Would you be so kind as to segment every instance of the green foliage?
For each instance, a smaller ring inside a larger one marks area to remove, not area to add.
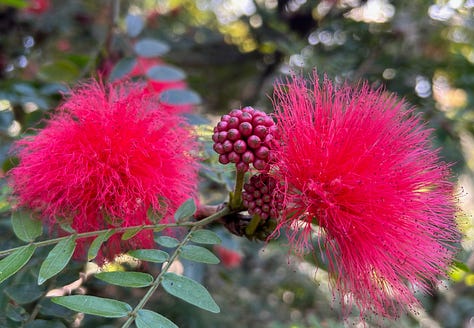
[[[154,66],[147,70],[146,76],[152,80],[159,81],[179,81],[185,79],[186,75],[183,70],[178,68],[167,65],[158,65]]]
[[[198,307],[213,313],[219,313],[220,309],[204,286],[189,278],[171,273],[164,273],[162,284],[164,289],[170,294]]]
[[[145,26],[145,22],[142,16],[138,15],[132,15],[130,14],[126,16],[125,20],[126,24],[126,28],[127,34],[131,37],[137,37],[142,31]]]
[[[0,261],[0,283],[4,281],[19,271],[30,259],[35,251],[36,247],[34,244],[29,244],[18,249]]]
[[[179,328],[174,323],[163,316],[155,312],[148,310],[138,310],[137,317],[135,322],[138,328],[153,328],[157,327],[168,328]]]
[[[128,252],[128,256],[129,255],[143,261],[158,263],[162,263],[168,260],[169,259],[169,255],[165,252],[160,250],[152,249],[141,249],[137,250],[133,250]]]
[[[177,222],[190,217],[196,212],[196,205],[194,201],[194,199],[190,198],[181,205],[176,211],[174,215],[174,218]]]
[[[53,297],[52,300],[55,303],[63,306],[74,311],[80,312],[93,315],[111,318],[118,318],[127,316],[132,309],[128,304],[117,300],[92,296],[82,295],[71,295],[73,296]]]
[[[160,245],[167,248],[174,248],[178,246],[179,245],[179,241],[175,238],[167,236],[159,236],[155,238],[155,241]]]
[[[94,240],[89,247],[87,256],[88,260],[93,260],[97,255],[100,248],[103,244],[105,242],[115,233],[110,229],[106,231],[99,234]]]
[[[161,93],[160,98],[164,103],[171,105],[195,105],[200,104],[202,100],[198,93],[191,90],[183,89],[169,89]]]
[[[47,82],[63,81],[66,82],[74,82],[79,76],[80,72],[80,68],[74,62],[67,60],[60,60],[45,64],[41,67],[38,73],[38,77],[43,80]]]
[[[186,245],[182,247],[181,251],[180,256],[188,260],[204,263],[211,264],[218,264],[220,261],[214,254],[207,249],[199,246],[191,245]]]
[[[32,321],[27,323],[24,327],[27,328],[66,328],[66,326],[62,323],[60,321],[54,320],[34,320]]]
[[[130,239],[137,235],[139,232],[143,230],[143,228],[141,227],[136,227],[138,228],[130,229],[129,229],[123,233],[121,239],[125,241],[126,240]]]
[[[162,42],[155,39],[145,38],[140,40],[135,43],[134,48],[136,54],[142,57],[149,58],[155,57],[163,55],[169,51],[169,46],[165,43]]]
[[[38,280],[39,286],[52,277],[56,275],[64,269],[70,260],[73,254],[74,250],[76,246],[76,237],[73,235],[68,238],[60,241],[50,252],[41,266],[39,271]]]
[[[130,287],[135,288],[146,287],[150,285],[153,281],[153,277],[147,273],[135,272],[122,272],[118,271],[116,272],[106,272],[96,273],[95,277],[108,283],[124,287]]]
[[[25,305],[36,301],[40,299],[44,294],[45,288],[37,284],[34,276],[30,274],[26,274],[22,276],[20,274],[20,279],[14,279],[14,282],[5,288],[4,291],[7,296],[11,300],[16,304]]]
[[[136,64],[136,58],[134,57],[126,57],[118,61],[112,70],[108,80],[113,81],[118,80],[122,78],[123,78],[132,71],[133,68]]]
[[[210,230],[202,229],[193,232],[191,236],[191,241],[202,244],[220,244],[222,241],[220,237],[214,232]]]
[[[132,79],[161,83],[184,80],[193,89],[169,89],[159,95],[162,102],[177,106],[200,105],[198,112],[185,115],[203,144],[198,156],[204,160],[200,169],[202,203],[215,204],[225,202],[227,193],[233,186],[233,172],[217,163],[210,141],[212,133],[209,122],[230,109],[253,104],[270,113],[273,81],[290,71],[307,72],[314,68],[339,82],[366,80],[374,87],[383,86],[407,99],[433,128],[435,141],[445,159],[454,163],[455,172],[464,172],[472,178],[470,138],[474,136],[473,8],[468,1],[414,1],[386,2],[394,11],[382,22],[354,18],[354,12],[367,2],[297,1],[249,1],[248,12],[223,10],[228,4],[213,2],[206,5],[193,0],[161,1],[158,6],[149,1],[113,1],[106,5],[95,1],[69,2],[51,1],[53,7],[41,14],[25,11],[32,1],[0,0],[0,165],[0,223],[2,227],[1,250],[18,247],[19,239],[28,244],[4,253],[0,263],[0,309],[0,326],[8,328],[70,327],[76,314],[44,297],[46,292],[68,286],[85,274],[84,261],[70,261],[75,246],[74,237],[63,239],[49,252],[42,235],[42,223],[25,210],[12,211],[11,194],[2,175],[19,163],[11,151],[12,141],[35,133],[44,126],[44,121],[67,93],[66,85],[76,85],[85,79],[99,77],[113,81],[129,78],[139,59],[158,60],[142,75]],[[270,242],[262,256],[260,246],[209,230],[196,230],[184,239],[182,228],[172,227],[174,239],[165,233],[154,240],[168,251],[140,249],[127,252],[135,258],[148,263],[139,269],[147,272],[102,272],[84,280],[79,287],[91,296],[77,295],[53,298],[58,304],[99,317],[84,316],[81,327],[108,327],[116,321],[105,318],[129,317],[132,309],[128,304],[103,297],[115,297],[136,304],[140,301],[131,289],[117,286],[158,288],[153,282],[155,276],[171,296],[158,292],[149,297],[146,306],[156,312],[141,308],[134,312],[136,327],[181,327],[291,327],[342,327],[337,314],[326,312],[332,296],[324,289],[328,284],[323,264],[328,261],[317,256],[296,260]],[[434,291],[435,296],[422,299],[428,313],[443,327],[454,328],[469,325],[474,299],[467,283],[472,280],[472,225],[463,226],[464,247],[453,267],[461,277],[447,293]],[[190,241],[207,247],[221,242],[243,255],[242,267],[207,266],[183,261],[185,278],[166,271],[169,263],[178,265],[181,259],[204,263],[218,263],[219,259],[207,248],[186,244]],[[109,230],[93,236],[86,258],[93,262],[113,232]],[[196,204],[190,199],[175,212],[174,219],[180,225],[196,214]],[[166,200],[160,199],[160,211],[149,210],[148,217],[154,225],[165,219]],[[128,241],[144,229],[138,227],[125,230],[121,236],[122,241]],[[400,326],[417,327],[419,318],[401,317]],[[211,316],[178,299],[213,312],[223,311],[224,316]],[[69,226],[73,218],[67,218],[61,225],[67,233],[76,234]],[[119,263],[119,269],[130,269],[130,263]],[[314,264],[319,267],[317,274],[309,273]],[[301,264],[287,269],[288,261]],[[202,284],[215,296],[218,306]],[[353,325],[359,325],[355,314]],[[319,288],[311,282],[318,280]],[[104,289],[104,282],[112,284]]]
[[[33,213],[29,211],[24,210],[20,211],[14,211],[12,214],[12,227],[15,234],[20,240],[27,242],[33,241],[42,234],[42,225],[41,221],[33,217]]]

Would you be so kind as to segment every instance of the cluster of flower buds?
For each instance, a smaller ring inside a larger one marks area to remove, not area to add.
[[[248,208],[249,214],[253,215],[258,214],[262,219],[273,218],[277,218],[279,213],[282,209],[282,195],[274,193],[276,185],[276,180],[266,174],[256,174],[251,177],[248,183],[244,183],[244,190],[242,194],[243,201],[243,205]]]
[[[214,133],[212,137],[214,144],[213,148],[219,155],[219,162],[222,164],[235,163],[238,171],[247,171],[251,163],[258,170],[264,170],[270,159],[270,153],[271,145],[276,127],[272,118],[262,111],[256,110],[251,107],[246,107],[242,109],[234,109],[227,115],[223,115],[220,121],[214,129]]]

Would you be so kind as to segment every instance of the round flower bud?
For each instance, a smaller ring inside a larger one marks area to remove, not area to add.
[[[228,128],[229,127],[229,123],[225,121],[220,121],[217,125],[217,131],[226,131]]]
[[[229,119],[227,127],[230,128],[238,128],[240,122],[238,118],[233,116]]]
[[[263,116],[256,116],[258,117],[254,117],[252,122],[254,126],[260,125],[264,125],[265,120]]]
[[[253,133],[253,134],[257,136],[261,139],[264,139],[268,133],[268,128],[263,125],[258,125],[254,128]]]
[[[242,117],[242,112],[243,114],[242,110],[236,109],[232,110],[229,114],[231,117],[235,117],[239,119]]]
[[[225,116],[224,114],[221,118],[221,121],[230,121],[228,120],[232,117],[231,116],[226,114]]]
[[[222,144],[220,143],[215,143],[213,147],[214,151],[215,151],[219,154],[225,154],[225,152]]]
[[[248,137],[251,135],[252,135],[253,128],[251,123],[247,122],[242,122],[239,126],[239,130],[242,136],[247,137]]]
[[[248,112],[243,112],[240,118],[240,121],[243,122],[250,122],[248,123],[252,122],[253,118],[252,114]]]
[[[219,161],[220,163],[225,165],[226,164],[230,163],[229,159],[228,159],[227,155],[220,155],[219,157]]]
[[[227,133],[227,139],[232,140],[230,141],[235,141],[239,139],[240,139],[241,136],[239,130],[234,128],[230,129],[229,129]]]
[[[242,154],[242,161],[247,164],[249,164],[253,162],[254,160],[254,156],[252,152],[251,151],[247,151]]]
[[[245,141],[241,140],[236,140],[233,146],[234,151],[239,154],[241,154],[245,153],[247,149],[247,145]],[[248,162],[245,161],[243,162],[248,164]]]
[[[243,108],[242,111],[243,112],[253,114],[255,113],[255,109],[249,106],[247,106]]]
[[[228,154],[228,158],[231,163],[236,163],[236,164],[240,162],[240,157],[238,153],[237,155],[237,153],[233,151]]]
[[[227,153],[232,151],[233,149],[233,143],[231,141],[227,140],[222,144],[222,145],[225,152]]]
[[[267,159],[269,155],[270,150],[266,147],[265,146],[261,146],[255,151],[255,155],[260,159]]]
[[[266,127],[270,127],[275,126],[274,122],[272,118],[268,116],[265,116],[264,119],[264,124]]]
[[[260,147],[261,143],[261,139],[257,136],[256,135],[252,135],[247,139],[247,143],[249,147],[255,149],[259,147]]]
[[[241,161],[235,165],[237,166],[236,167],[237,171],[245,172],[249,170],[249,165]]]
[[[254,159],[253,166],[258,170],[264,170],[266,166],[266,162],[265,161],[260,159],[256,159],[255,161]]]
[[[219,132],[217,137],[218,141],[217,142],[223,143],[227,138],[227,133],[229,132],[223,131],[221,132]]]

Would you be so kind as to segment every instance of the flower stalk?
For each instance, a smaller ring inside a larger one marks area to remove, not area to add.
[[[229,205],[232,210],[238,210],[242,208],[242,195],[243,187],[244,183],[245,171],[237,170],[236,173],[236,182],[234,191],[231,195],[230,203]]]

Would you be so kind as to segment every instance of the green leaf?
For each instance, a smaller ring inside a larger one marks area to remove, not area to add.
[[[136,63],[136,58],[132,57],[126,57],[118,61],[112,70],[110,74],[109,79],[110,81],[114,81],[124,77],[131,72]]]
[[[70,234],[72,234],[76,233],[75,229],[72,228],[71,223],[71,222],[64,220],[65,221],[57,220],[61,228],[61,229]]]
[[[132,238],[140,232],[144,228],[140,227],[136,227],[125,231],[122,235],[121,239],[124,240],[128,240]]]
[[[165,43],[162,42],[155,39],[145,38],[138,41],[134,46],[135,51],[139,56],[148,58],[153,57],[161,56],[169,51],[169,46]]]
[[[89,261],[93,259],[97,256],[99,250],[103,243],[107,241],[114,233],[115,232],[111,229],[108,230],[104,232],[103,232],[97,236],[91,244],[88,251],[88,256],[87,256]]]
[[[25,0],[0,0],[0,5],[2,5],[10,7],[15,7],[19,9],[24,8],[28,5],[28,2]]]
[[[30,244],[25,246],[18,249],[0,261],[0,283],[16,273],[29,261],[33,254],[36,248],[35,244]]]
[[[194,261],[199,262],[210,264],[218,264],[220,261],[212,252],[205,248],[199,246],[191,245],[186,245],[182,247],[182,251],[180,255],[183,258]]]
[[[40,94],[48,96],[57,95],[61,93],[62,92],[66,93],[68,92],[68,88],[64,85],[60,83],[47,83],[49,84],[44,84],[40,89]]]
[[[141,249],[139,250],[133,250],[128,252],[128,256],[129,255],[140,260],[145,261],[157,263],[162,263],[168,260],[169,259],[169,255],[165,252],[160,250],[152,249]]]
[[[23,95],[32,96],[36,96],[36,90],[31,84],[25,83],[17,83],[13,85],[13,90]]]
[[[27,304],[35,301],[40,298],[43,294],[43,288],[39,287],[34,281],[30,281],[32,282],[26,283],[22,282],[7,286],[4,290],[5,294],[17,304]]]
[[[42,234],[42,225],[41,221],[34,218],[32,212],[24,210],[20,211],[14,211],[11,218],[13,230],[16,236],[23,241],[28,242],[32,241]]]
[[[162,92],[160,96],[161,101],[167,104],[174,105],[195,105],[201,103],[201,97],[195,92],[191,90],[185,89],[169,89]]]
[[[459,261],[453,261],[453,265],[460,270],[464,271],[465,272],[470,272],[470,270],[468,266],[464,263]]]
[[[183,70],[171,66],[165,65],[157,65],[147,69],[146,76],[151,79],[157,81],[180,81],[185,79],[186,75]]]
[[[202,309],[215,313],[219,313],[220,309],[204,286],[189,278],[171,273],[168,272],[163,275],[162,286],[168,293]]]
[[[197,210],[196,205],[193,198],[191,198],[187,200],[175,211],[174,217],[175,221],[180,221],[189,217],[193,215],[196,211]]]
[[[41,316],[54,317],[64,319],[67,321],[68,319],[73,317],[75,314],[73,311],[57,304],[52,302],[51,299],[52,298],[42,297],[38,303],[39,313]]]
[[[142,31],[145,25],[145,22],[142,16],[138,15],[133,15],[129,14],[125,19],[126,25],[126,30],[128,35],[133,38],[139,35]]]
[[[48,63],[41,66],[38,72],[38,76],[39,78],[48,82],[55,82],[59,81],[66,82],[74,82],[81,73],[79,68],[76,64],[69,60],[64,59],[53,62]]]
[[[114,272],[103,272],[95,274],[95,277],[108,283],[120,286],[127,287],[131,287],[136,288],[149,286],[153,282],[153,278],[150,274],[138,272],[128,272],[116,271]]]
[[[179,241],[176,239],[172,237],[166,236],[160,236],[155,238],[155,242],[156,242],[162,246],[169,248],[173,248],[179,245]]]
[[[14,116],[13,111],[9,110],[0,110],[0,130],[6,131],[11,125],[12,124],[14,120]]]
[[[53,297],[52,300],[55,303],[77,312],[111,318],[117,318],[127,316],[132,310],[131,306],[127,303],[111,299],[85,295],[73,295],[71,296]]]
[[[147,211],[147,216],[152,223],[154,224],[158,224],[167,212],[168,206],[168,201],[163,197],[159,196],[158,199],[159,205],[159,209],[154,209],[151,205]]]
[[[210,230],[200,229],[202,230],[197,230],[192,233],[191,237],[191,241],[202,244],[219,244],[222,242],[220,237],[214,232]]]
[[[40,285],[63,270],[72,257],[76,245],[75,236],[73,235],[68,238],[59,242],[50,252],[41,266],[39,271],[38,280],[38,284]]]
[[[155,312],[148,310],[143,309],[138,311],[135,321],[137,328],[154,328],[158,327],[163,328],[179,328],[174,323],[165,317]]]
[[[24,308],[18,305],[13,305],[15,304],[8,303],[5,309],[4,308],[4,313],[6,317],[15,322],[20,322],[25,321],[27,320],[29,315],[28,314]]]

